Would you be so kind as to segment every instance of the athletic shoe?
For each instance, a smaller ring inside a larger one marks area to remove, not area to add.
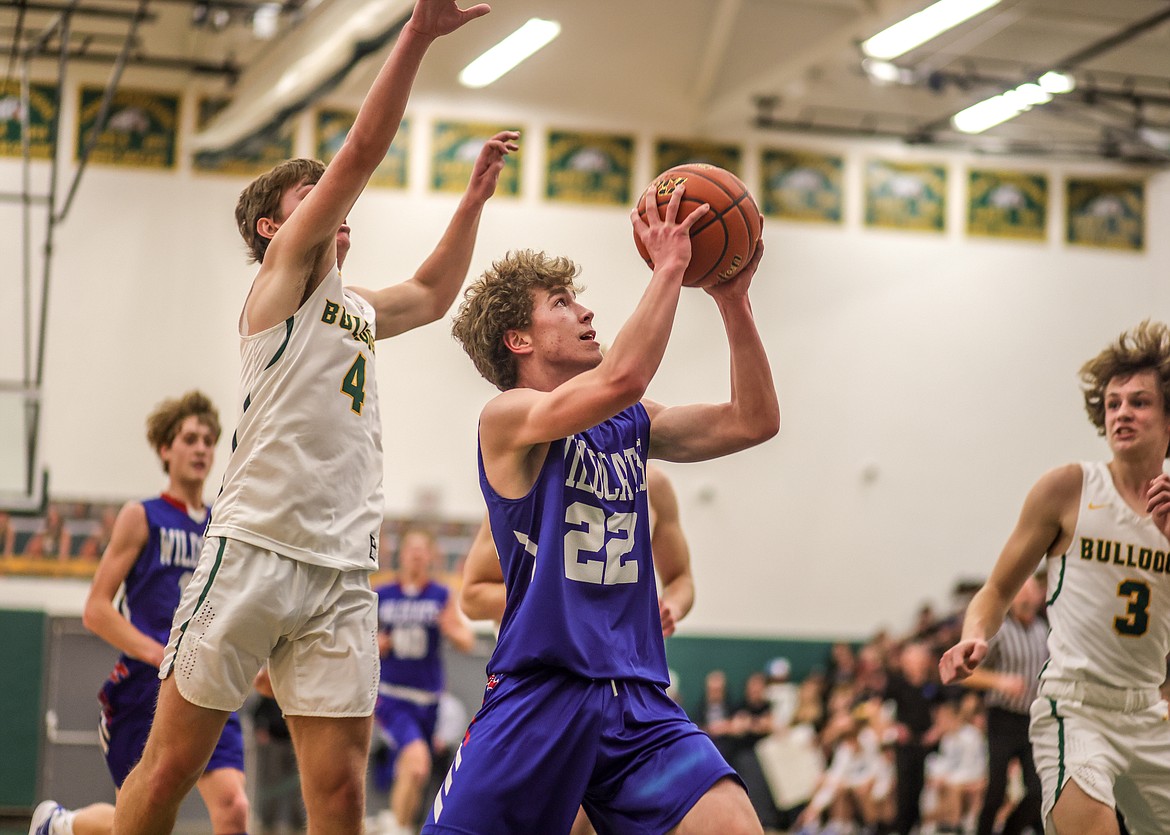
[[[57,816],[66,811],[60,804],[52,800],[45,800],[36,807],[33,813],[29,829],[29,835],[50,835],[52,822]]]

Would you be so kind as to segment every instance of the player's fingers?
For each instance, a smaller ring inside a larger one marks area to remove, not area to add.
[[[661,225],[661,219],[657,204],[657,191],[656,187],[653,183],[647,190],[644,197],[646,222],[650,227]]]
[[[681,202],[685,188],[685,183],[679,183],[672,191],[666,207],[666,212],[665,219],[667,223],[675,223],[677,219]]]
[[[690,212],[678,225],[685,230],[689,230],[701,218],[709,211],[710,207],[709,203],[703,203]]]

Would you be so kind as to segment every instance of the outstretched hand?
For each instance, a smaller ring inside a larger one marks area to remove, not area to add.
[[[1147,510],[1151,513],[1154,523],[1164,536],[1170,539],[1170,476],[1163,474],[1152,480],[1147,490]]]
[[[631,219],[635,231],[656,269],[673,260],[676,265],[680,264],[685,268],[690,261],[692,253],[690,235],[690,229],[709,209],[709,203],[702,203],[680,221],[678,216],[685,185],[680,184],[674,188],[663,211],[658,206],[656,185],[652,184],[644,194],[645,218],[640,217],[638,205],[631,211]]]
[[[455,0],[417,0],[411,18],[407,25],[422,35],[435,38],[451,33],[473,19],[486,15],[490,10],[490,6],[484,3],[480,3],[465,10],[459,8]]]
[[[988,646],[986,641],[978,639],[968,639],[960,642],[944,653],[939,662],[940,677],[943,684],[947,685],[968,678],[987,656]]]
[[[498,183],[499,176],[504,167],[506,154],[519,151],[518,141],[520,134],[516,131],[503,131],[498,133],[485,143],[479,153],[469,183],[467,191],[468,196],[481,202],[485,201],[493,195]]]

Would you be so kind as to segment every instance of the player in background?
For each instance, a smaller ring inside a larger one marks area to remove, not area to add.
[[[441,644],[444,636],[462,653],[473,649],[475,636],[461,615],[451,590],[431,577],[438,548],[434,535],[420,527],[404,531],[399,549],[398,575],[394,581],[378,587],[378,645],[381,658],[379,693],[374,715],[391,751],[392,780],[389,815],[379,817],[381,835],[402,835],[412,832],[420,808],[422,793],[431,776],[432,762],[431,747],[435,736],[440,701],[445,685]]]
[[[1037,771],[1043,786],[1043,816],[1047,832],[1062,835],[1117,835],[1116,805],[1133,835],[1170,832],[1170,722],[1159,689],[1166,676],[1166,659],[1170,649],[1170,540],[1170,485],[1162,469],[1170,447],[1170,328],[1148,321],[1125,333],[1081,368],[1085,406],[1091,422],[1106,439],[1112,456],[1107,462],[1071,463],[1045,473],[1026,496],[1020,516],[987,581],[968,605],[961,640],[940,659],[940,671],[946,683],[967,678],[987,657],[989,640],[999,629],[1016,594],[1046,558],[1048,584],[1049,660],[1041,674],[1038,699],[1032,704],[1030,734]]]
[[[160,684],[158,673],[175,610],[200,554],[209,509],[203,502],[203,486],[213,464],[220,428],[218,413],[206,395],[194,390],[176,399],[163,400],[147,418],[147,438],[159,458],[168,481],[159,497],[126,503],[117,516],[110,542],[101,558],[82,615],[86,627],[122,653],[99,695],[101,704],[100,733],[103,752],[117,791],[142,753],[152,723]],[[213,835],[233,835],[247,831],[249,807],[245,791],[243,741],[240,720],[231,714],[196,785],[210,814]],[[113,830],[115,806],[103,802],[70,811],[47,799],[34,812],[29,835],[107,835]]]

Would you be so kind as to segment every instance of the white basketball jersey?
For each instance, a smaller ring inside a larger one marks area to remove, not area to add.
[[[1120,688],[1158,688],[1166,677],[1166,657],[1170,649],[1170,544],[1150,519],[1134,512],[1118,494],[1106,463],[1082,463],[1083,487],[1074,535],[1066,553],[1048,559],[1049,622],[1051,630],[1048,641],[1050,660],[1041,674],[1041,680],[1085,681]]]
[[[288,320],[260,333],[242,337],[241,412],[221,492],[214,503],[208,535],[238,539],[311,564],[344,569],[377,569],[378,534],[383,515],[381,426],[374,363],[375,312],[368,302],[343,286],[335,268]]]

